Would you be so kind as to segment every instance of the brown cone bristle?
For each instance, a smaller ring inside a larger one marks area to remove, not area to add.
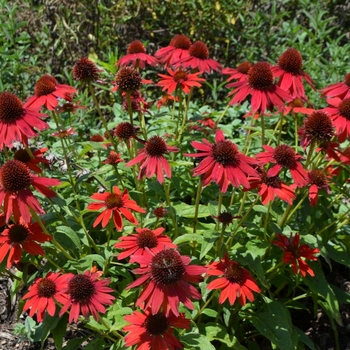
[[[56,86],[58,82],[55,78],[50,75],[42,75],[44,76],[40,77],[35,86],[35,92],[34,92],[37,97],[39,97],[50,94],[56,90]]]
[[[273,73],[270,64],[266,62],[259,62],[255,64],[254,64],[248,73],[248,81],[251,88],[258,90],[266,90],[270,88],[273,84]]]
[[[350,89],[350,73],[349,73],[345,76],[344,81],[344,82]]]
[[[72,300],[76,302],[82,303],[86,302],[87,304],[91,299],[91,298],[95,293],[96,292],[94,284],[90,277],[86,275],[80,274],[78,274],[71,278],[71,279],[68,284],[68,292],[70,295]]]
[[[14,159],[23,162],[21,163],[26,163],[30,161],[31,159],[31,158],[26,149],[20,149],[16,151],[14,155]]]
[[[131,123],[127,122],[123,122],[119,124],[118,124],[114,131],[114,135],[120,139],[121,140],[126,141],[130,139],[131,137],[135,137],[136,135],[136,130],[134,126]]]
[[[250,68],[252,68],[252,64],[250,62],[246,61],[238,65],[236,69],[237,69],[237,71],[243,74],[248,74]]]
[[[137,236],[137,243],[140,248],[144,248],[148,247],[149,248],[153,248],[157,247],[158,243],[158,240],[156,235],[149,229],[145,228],[140,231]]]
[[[289,104],[293,107],[303,107],[304,105],[303,101],[299,98],[296,98]]]
[[[242,284],[244,275],[243,269],[240,265],[231,263],[225,270],[224,276],[225,274],[226,279],[233,283],[235,283]]]
[[[205,43],[201,41],[196,41],[190,46],[189,51],[190,56],[192,56],[204,60],[209,58],[209,51]]]
[[[280,165],[287,168],[292,168],[296,165],[295,154],[293,148],[287,145],[280,145],[275,148],[274,155],[274,157],[279,165]]]
[[[48,278],[44,278],[37,284],[38,296],[40,298],[49,298],[54,296],[57,290],[56,291],[56,286],[55,282]]]
[[[281,188],[282,181],[279,176],[269,177],[268,177],[265,172],[264,175],[262,177],[262,181],[268,186],[275,188]]]
[[[104,137],[102,135],[96,134],[94,136],[93,134],[90,138],[90,141],[95,142],[102,142],[104,141]]]
[[[173,80],[176,82],[182,81],[186,81],[188,76],[186,72],[180,70],[176,72],[173,76]]]
[[[142,79],[141,74],[133,68],[131,67],[121,67],[118,72],[116,76],[115,80],[118,86],[118,90],[122,92],[133,92],[137,90],[141,87],[141,83]]]
[[[322,111],[315,111],[305,120],[304,125],[305,133],[307,138],[314,139],[319,142],[329,142],[334,135],[334,130],[332,121],[329,115]]]
[[[11,93],[7,92],[4,92],[0,93],[0,122],[5,123],[11,123],[19,119],[23,116],[25,111],[24,111],[22,102],[21,101],[17,96]]]
[[[127,54],[133,54],[142,53],[146,53],[146,51],[145,47],[142,43],[142,42],[138,40],[135,40],[129,44],[127,50]]]
[[[165,217],[167,215],[167,211],[166,209],[162,207],[158,207],[153,210],[153,213],[158,219],[161,218]]]
[[[234,216],[232,214],[226,211],[224,211],[219,214],[217,218],[218,222],[219,222],[226,225],[231,224],[234,218]]]
[[[290,48],[284,52],[279,58],[278,63],[279,67],[285,71],[293,74],[294,75],[300,75],[302,72],[302,57],[298,50],[297,50],[293,48]]]
[[[112,193],[105,199],[106,206],[108,209],[112,209],[119,208],[123,206],[123,200],[121,196],[117,194],[113,193]]]
[[[308,175],[311,182],[313,184],[320,188],[328,186],[327,185],[327,178],[325,174],[322,170],[318,169],[313,170],[309,171]]]
[[[31,184],[31,176],[29,168],[25,164],[20,161],[16,160],[10,160],[4,163],[0,169],[0,185],[7,191],[14,192],[28,188]]]
[[[83,57],[84,58],[82,58],[76,62],[73,68],[73,76],[75,80],[83,81],[85,82],[89,82],[97,80],[99,76],[99,73],[95,63],[88,59]]]
[[[190,48],[191,44],[191,42],[189,38],[185,35],[181,34],[176,34],[170,42],[169,46],[172,46],[176,48],[187,50]]]
[[[157,136],[153,136],[147,141],[145,146],[146,152],[149,156],[154,157],[160,157],[167,153],[167,146],[163,139],[161,137]]]
[[[169,322],[165,315],[161,312],[158,313],[153,315],[152,314],[148,315],[144,323],[145,329],[146,327],[147,333],[151,336],[160,336],[166,332],[169,326]]]
[[[23,225],[19,224],[14,224],[9,228],[9,232],[8,234],[11,242],[16,243],[22,243],[26,241],[30,233],[29,232],[28,228]]]
[[[350,98],[346,98],[340,103],[338,107],[339,113],[340,115],[350,121]]]
[[[236,166],[240,163],[239,157],[239,153],[236,145],[231,142],[230,140],[219,141],[218,143],[213,145],[212,150],[212,154],[215,161],[223,165],[229,165]]]
[[[185,265],[184,264],[179,253],[175,250],[171,249],[166,249],[159,252],[152,258],[151,265],[151,271],[153,279],[158,283],[164,285],[173,284],[181,280],[186,271]]]

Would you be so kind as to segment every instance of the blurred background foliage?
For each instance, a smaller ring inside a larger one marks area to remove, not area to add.
[[[318,89],[330,83],[340,81],[349,70],[350,3],[345,0],[320,1],[316,0],[242,1],[222,0],[218,1],[198,0],[126,0],[122,1],[110,0],[0,0],[0,87],[1,91],[12,91],[23,98],[32,93],[32,86],[41,74],[50,73],[56,76],[63,75],[65,81],[71,79],[71,69],[77,59],[89,55],[103,61],[112,63],[121,55],[125,54],[127,44],[137,38],[147,44],[148,53],[152,54],[158,49],[167,45],[175,33],[182,33],[189,36],[193,41],[202,40],[207,43],[211,56],[227,67],[233,67],[245,60],[253,62],[265,60],[275,63],[282,52],[292,45],[302,53],[305,68],[315,80]],[[223,81],[223,77],[217,76],[217,79]]]

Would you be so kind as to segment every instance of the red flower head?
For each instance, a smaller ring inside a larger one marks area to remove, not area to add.
[[[172,243],[171,239],[167,236],[163,234],[165,228],[158,228],[154,230],[151,230],[147,228],[138,228],[136,230],[137,234],[133,234],[126,236],[120,237],[120,242],[118,242],[113,246],[120,249],[124,249],[124,252],[118,254],[118,260],[124,259],[132,255],[140,255],[149,254],[149,251],[155,254],[164,249],[165,248],[177,248],[177,246]],[[135,262],[131,256],[130,263]]]
[[[75,80],[81,81],[86,83],[90,82],[95,81],[99,78],[99,73],[103,71],[101,70],[100,70],[96,67],[95,63],[88,59],[84,57],[83,57],[76,62],[73,68],[73,76]]]
[[[189,51],[189,56],[183,58],[174,64],[177,68],[181,66],[185,68],[189,68],[196,69],[201,72],[211,73],[211,69],[212,70],[220,72],[222,70],[222,66],[218,62],[214,60],[209,58],[209,51],[205,43],[201,41],[196,41],[190,46]]]
[[[336,97],[342,99],[350,98],[350,73],[349,73],[344,77],[344,81],[338,83],[332,84],[321,90],[320,90],[322,98],[323,97]]]
[[[70,307],[69,323],[77,322],[79,315],[82,313],[87,320],[91,313],[96,321],[99,319],[98,312],[103,313],[107,312],[104,305],[112,305],[115,297],[108,293],[114,292],[112,288],[106,287],[110,283],[110,279],[100,279],[100,273],[91,273],[91,271],[87,271],[83,274],[78,274],[73,276],[69,279],[67,287],[61,291],[68,294],[68,299],[64,304],[59,314],[60,318]]]
[[[137,133],[139,132],[139,127],[133,126],[131,123],[127,122],[121,122],[121,123],[117,125],[113,132],[114,136],[118,138],[120,142],[125,142],[128,148],[130,147],[130,139],[133,138],[140,141],[140,142],[144,142],[137,137]]]
[[[90,203],[87,207],[88,210],[98,210],[102,208],[106,208],[102,212],[96,219],[93,225],[95,228],[101,221],[103,229],[107,225],[113,214],[113,220],[116,228],[120,231],[123,229],[123,222],[122,215],[130,222],[135,225],[137,225],[138,221],[131,212],[130,209],[137,212],[141,213],[145,213],[146,211],[137,205],[135,201],[129,198],[128,190],[126,188],[122,194],[117,186],[113,186],[113,192],[95,193],[89,198],[95,199],[101,202]]]
[[[41,246],[36,242],[43,243],[52,239],[51,236],[44,234],[38,223],[30,224],[21,219],[19,224],[13,224],[8,226],[0,235],[0,262],[2,262],[8,254],[7,263],[7,268],[11,267],[13,262],[17,264],[20,260],[22,255],[22,249],[33,255],[44,255],[45,253]]]
[[[157,75],[162,78],[156,85],[159,86],[163,86],[162,91],[167,90],[167,93],[170,94],[174,92],[179,86],[186,95],[191,91],[191,88],[195,86],[197,87],[201,87],[201,83],[205,82],[205,79],[198,77],[203,72],[192,73],[194,74],[189,74],[181,69],[174,71],[168,68],[167,70],[170,76],[162,74]]]
[[[246,175],[254,176],[258,176],[257,171],[248,164],[256,164],[255,160],[239,152],[237,146],[229,140],[225,140],[225,136],[221,130],[217,130],[215,136],[215,144],[212,144],[204,138],[202,143],[192,140],[191,145],[200,152],[192,154],[183,154],[186,156],[204,158],[200,163],[193,171],[195,176],[203,175],[203,185],[206,186],[212,181],[216,182],[220,188],[221,192],[225,193],[227,191],[229,184],[231,184],[236,187],[242,185],[247,188],[249,187],[249,182]]]
[[[121,67],[117,73],[115,79],[114,84],[116,85],[111,89],[111,93],[117,90],[121,92],[130,93],[136,92],[141,86],[143,82],[150,82],[142,80],[142,76],[141,75],[135,68],[131,67]]]
[[[248,270],[239,265],[239,263],[235,261],[229,260],[228,254],[226,252],[225,258],[218,262],[214,262],[208,265],[207,275],[212,276],[221,276],[223,277],[217,278],[208,284],[207,289],[209,290],[218,289],[222,289],[219,299],[219,303],[223,304],[227,298],[232,306],[237,298],[243,307],[246,303],[246,298],[252,302],[255,300],[252,291],[258,293],[262,292],[251,275]]]
[[[140,67],[141,69],[145,69],[146,64],[153,66],[154,66],[158,63],[157,59],[150,55],[146,54],[146,49],[142,42],[138,40],[134,40],[134,41],[130,43],[127,49],[127,55],[124,56],[118,60],[117,65],[120,66],[126,66],[131,64],[136,68]]]
[[[295,98],[290,102],[288,104],[284,109],[284,115],[288,115],[291,112],[295,113],[300,113],[308,115],[312,114],[315,110],[312,108],[310,108],[304,107],[305,103],[299,98]]]
[[[167,145],[161,137],[157,136],[154,136],[145,142],[145,147],[139,151],[137,156],[132,160],[127,163],[126,166],[131,166],[140,163],[140,171],[138,179],[141,179],[145,174],[147,178],[149,178],[156,174],[158,180],[161,185],[164,181],[163,169],[168,178],[171,178],[171,168],[164,155],[170,152],[177,152],[180,150],[175,147]]]
[[[24,295],[22,299],[28,299],[23,307],[23,311],[30,309],[29,316],[32,317],[35,313],[37,316],[37,321],[40,322],[44,319],[45,311],[47,311],[49,315],[53,317],[56,311],[56,300],[63,305],[66,301],[68,297],[65,293],[61,292],[67,288],[69,276],[65,275],[61,275],[60,273],[49,272],[44,278],[39,278],[29,287],[29,291]]]
[[[150,307],[153,315],[158,313],[162,306],[166,312],[167,317],[171,311],[179,317],[179,303],[181,302],[188,308],[192,310],[195,308],[190,298],[200,300],[202,295],[188,282],[195,283],[199,283],[203,279],[200,275],[206,272],[206,268],[198,265],[189,265],[191,259],[186,256],[181,256],[178,251],[171,249],[164,249],[154,255],[149,254],[139,255],[133,255],[131,258],[142,266],[132,271],[136,274],[144,275],[128,285],[125,289],[130,289],[146,283],[140,296],[135,305],[140,306],[145,310]]]
[[[350,136],[350,97],[342,100],[338,98],[331,98],[327,99],[328,107],[322,110],[330,115],[336,130],[337,135],[340,143],[345,142],[346,138]]]
[[[323,171],[319,169],[314,169],[316,170],[310,170],[308,173],[309,182],[311,186],[310,185],[309,192],[309,198],[311,206],[316,206],[318,201],[318,191],[323,188],[326,189],[327,193],[330,194],[330,190],[328,184],[327,176]]]
[[[319,253],[320,250],[317,248],[310,248],[307,244],[299,245],[300,240],[300,236],[297,232],[294,237],[291,232],[289,240],[286,236],[279,233],[277,236],[279,241],[274,241],[273,243],[284,251],[283,262],[287,264],[291,264],[294,274],[298,274],[298,267],[303,277],[305,277],[307,272],[310,276],[314,276],[314,273],[310,266],[302,259],[302,257],[308,259],[316,261],[318,259],[313,255]]]
[[[274,176],[268,176],[264,170],[259,170],[259,177],[250,177],[249,179],[251,188],[250,186],[249,191],[258,187],[258,193],[262,198],[262,204],[265,205],[274,200],[275,196],[279,197],[282,200],[286,202],[291,205],[294,199],[296,198],[294,190],[291,186],[287,186],[280,178],[278,175]]]
[[[212,217],[216,219],[220,224],[221,222],[223,226],[228,226],[226,225],[232,224],[234,218],[235,219],[241,218],[241,216],[233,216],[230,212],[226,211],[223,211],[217,216],[212,215]]]
[[[157,217],[157,219],[163,218],[163,217],[167,216],[167,211],[164,207],[160,206],[158,207],[153,210],[153,214]]]
[[[49,149],[47,148],[42,148],[35,151],[31,151],[34,157],[35,158],[31,158],[26,149],[20,149],[16,151],[14,155],[14,159],[20,161],[28,166],[28,168],[35,172],[40,173],[43,171],[39,168],[37,164],[42,163],[46,164],[50,164],[49,160],[43,157],[45,152]]]
[[[63,138],[74,135],[77,135],[77,133],[73,127],[71,127],[66,130],[64,130],[64,129],[57,132],[52,133],[51,136]]]
[[[141,112],[145,114],[146,113],[150,114],[149,110],[147,109],[150,107],[148,102],[146,102],[146,101],[140,93],[139,91],[135,91],[130,94],[131,104],[131,108],[132,112]],[[123,92],[122,95],[123,100],[122,105],[123,110],[128,111],[129,109],[127,94],[126,92]]]
[[[136,350],[149,350],[153,349],[162,350],[167,350],[169,349],[176,350],[184,348],[183,344],[173,335],[173,327],[190,329],[190,321],[184,317],[183,313],[176,316],[171,313],[168,316],[161,311],[153,315],[149,309],[142,312],[138,311],[134,311],[132,315],[124,316],[124,319],[131,324],[123,328],[123,332],[130,332],[124,338],[126,346],[129,347],[136,345]]]
[[[164,94],[157,102],[157,106],[158,110],[164,105],[168,106],[172,103],[169,101],[179,101],[179,97],[177,96],[175,97],[168,94]]]
[[[8,221],[13,213],[14,215],[15,221],[19,221],[21,215],[26,222],[31,221],[31,216],[29,208],[40,214],[44,214],[45,212],[42,208],[30,189],[31,185],[45,196],[49,198],[56,196],[55,192],[47,188],[47,186],[56,186],[62,183],[58,180],[49,178],[39,177],[31,173],[27,165],[17,160],[10,160],[5,162],[0,169],[0,205],[4,205],[4,211],[6,214],[6,221]]]
[[[243,81],[248,79],[248,73],[252,65],[250,62],[246,61],[237,66],[237,68],[225,68],[222,70],[222,74],[227,75],[229,75],[229,77],[226,81],[229,82],[233,80]]]
[[[189,56],[189,49],[191,45],[190,39],[186,36],[182,34],[176,34],[170,42],[169,46],[160,49],[155,53],[155,57],[161,62],[164,63],[165,67],[172,65],[184,58]]]
[[[278,107],[280,109],[284,108],[284,103],[289,101],[292,99],[290,95],[279,87],[274,84],[274,79],[272,69],[269,63],[265,62],[258,62],[249,69],[247,79],[232,83],[227,85],[228,88],[234,87],[235,89],[227,95],[230,96],[235,95],[229,103],[231,105],[242,102],[248,95],[252,95],[251,102],[251,107],[253,112],[264,113],[268,109],[272,111],[274,106]]]
[[[278,86],[285,91],[286,91],[294,98],[300,98],[304,100],[306,99],[303,83],[303,79],[315,90],[311,77],[303,71],[302,67],[303,63],[301,55],[298,50],[292,48],[288,48],[279,58],[277,66],[271,67],[275,77],[279,77]]]
[[[300,161],[303,158],[293,150],[293,148],[287,145],[280,145],[275,148],[267,145],[262,146],[266,152],[262,152],[256,155],[256,159],[263,165],[264,165],[270,162],[273,163],[277,163],[273,167],[268,170],[267,175],[269,177],[273,177],[278,175],[283,168],[289,169],[293,179],[298,187],[303,187],[308,183],[307,178],[307,171],[303,167]]]
[[[48,124],[40,119],[47,116],[45,114],[39,113],[39,109],[32,106],[30,108],[27,102],[24,106],[21,100],[15,95],[8,92],[0,92],[0,151],[4,146],[11,147],[13,141],[18,141],[25,145],[28,145],[28,138],[34,137],[38,134],[33,129],[42,130],[49,128]]]
[[[105,164],[109,164],[114,165],[112,164],[117,164],[124,161],[120,156],[120,153],[117,154],[116,152],[112,150],[106,160],[101,163]]]
[[[35,86],[34,96],[29,99],[26,105],[31,108],[40,108],[44,106],[50,110],[54,110],[58,105],[58,98],[61,98],[70,102],[72,101],[71,95],[77,92],[76,89],[68,85],[63,84],[59,84],[55,78],[50,75],[43,75],[37,82]]]

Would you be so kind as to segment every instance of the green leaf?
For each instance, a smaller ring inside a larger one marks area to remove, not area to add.
[[[52,331],[52,336],[54,340],[55,345],[57,349],[58,350],[62,350],[63,340],[64,336],[66,332],[68,318],[68,314],[64,314],[59,321],[57,325]]]
[[[200,260],[202,260],[202,258],[206,256],[206,255],[211,249],[217,240],[219,238],[220,234],[219,232],[206,231],[204,234],[202,243],[201,247]]]
[[[215,318],[217,317],[218,313],[216,310],[214,310],[206,308],[207,309],[204,309],[202,313],[210,317]]]
[[[192,332],[193,333],[188,333],[181,337],[180,341],[185,344],[188,345],[187,349],[200,350],[204,350],[202,349],[209,350],[215,350],[215,348],[208,340],[205,335],[200,334]]]
[[[84,341],[89,338],[89,336],[85,336],[87,337],[77,339],[73,339],[69,340],[67,344],[64,348],[64,350],[77,350]],[[55,344],[57,347],[56,343]]]
[[[297,332],[298,336],[300,342],[304,343],[310,350],[316,350],[316,349],[311,339],[300,329],[296,327],[294,327]]]
[[[254,207],[253,205],[253,210],[256,212],[267,213],[267,207],[262,205],[255,205]]]
[[[81,249],[81,245],[80,240],[78,236],[75,231],[71,228],[66,226],[58,226],[56,229],[55,239],[65,248],[67,248],[75,251]]]
[[[191,206],[185,203],[181,203],[174,206],[173,207],[176,211],[177,215],[187,218],[194,218],[195,216],[195,206]],[[200,218],[207,217],[211,215],[208,206],[203,205],[199,205],[198,210],[198,216],[196,217]]]
[[[185,234],[178,237],[174,240],[174,244],[178,244],[177,245],[185,242],[194,241],[200,243],[203,241],[203,237],[201,235],[197,234]]]
[[[105,348],[105,343],[103,338],[96,338],[92,340],[88,345],[84,347],[84,350],[93,350],[97,349],[101,350]]]

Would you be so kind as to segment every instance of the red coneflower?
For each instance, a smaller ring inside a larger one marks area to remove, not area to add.
[[[230,96],[235,95],[228,104],[232,105],[237,103],[240,104],[248,95],[252,95],[251,104],[252,111],[260,114],[264,113],[267,109],[272,111],[274,106],[278,107],[280,109],[284,108],[284,103],[289,101],[292,99],[290,95],[279,87],[274,84],[274,79],[272,69],[270,64],[266,62],[258,62],[249,69],[247,79],[225,85],[229,88],[234,87],[235,89],[227,95]]]
[[[158,228],[153,230],[146,228],[137,228],[136,230],[137,234],[133,234],[126,236],[120,237],[120,242],[117,242],[114,246],[115,248],[124,249],[125,251],[118,254],[118,260],[124,259],[132,255],[145,255],[148,250],[155,255],[157,253],[165,248],[177,248],[177,246],[172,243],[171,239],[167,236],[163,234],[165,228]],[[131,256],[130,263],[135,262]],[[146,247],[148,249],[146,252]]]
[[[120,153],[116,153],[116,152],[112,150],[105,161],[101,162],[104,164],[109,164],[114,165],[112,164],[117,164],[124,161],[125,160],[121,159]]]
[[[275,77],[279,77],[278,86],[282,89],[286,91],[294,98],[300,98],[304,100],[306,99],[303,83],[303,79],[315,90],[311,77],[303,71],[302,66],[303,64],[302,57],[298,50],[292,48],[288,48],[279,58],[277,66],[271,67]]]
[[[193,168],[194,176],[202,176],[204,186],[208,185],[211,181],[215,181],[220,188],[221,192],[225,193],[230,183],[231,184],[236,187],[242,186],[248,188],[249,186],[249,182],[246,175],[254,176],[258,176],[257,171],[248,164],[256,164],[256,160],[245,155],[239,152],[237,146],[229,140],[225,140],[225,136],[221,130],[217,130],[215,134],[215,144],[212,144],[204,138],[202,143],[192,140],[191,145],[199,152],[192,154],[183,154],[187,156],[199,158],[204,158],[194,170]]]
[[[121,193],[120,189],[116,186],[113,187],[113,192],[95,193],[89,198],[95,199],[101,202],[90,203],[87,207],[88,210],[97,210],[105,208],[102,212],[96,219],[93,225],[95,228],[101,221],[103,229],[107,225],[113,214],[113,219],[115,226],[117,230],[121,231],[123,227],[123,222],[122,215],[130,222],[136,226],[139,223],[130,210],[132,210],[141,213],[145,213],[146,211],[137,205],[135,201],[129,198],[128,190],[126,189]]]
[[[121,67],[117,73],[114,81],[115,85],[111,90],[113,92],[117,90],[123,93],[123,92],[130,93],[137,91],[141,86],[143,81],[141,75],[137,70],[132,67]]]
[[[201,300],[201,295],[189,282],[194,283],[198,283],[204,279],[200,275],[206,272],[206,268],[198,265],[189,265],[191,259],[186,256],[181,256],[178,251],[171,249],[164,249],[156,254],[132,255],[132,259],[142,266],[132,271],[136,274],[143,275],[135,281],[128,285],[125,289],[130,289],[141,285],[146,284],[140,296],[136,302],[136,306],[145,305],[141,308],[146,309],[150,307],[153,315],[158,313],[162,306],[165,311],[166,315],[169,315],[171,310],[176,316],[179,316],[179,303],[181,302],[188,308],[192,310],[195,308],[190,298]]]
[[[322,98],[323,97],[336,97],[342,99],[350,98],[350,73],[349,73],[344,77],[344,81],[338,83],[332,84],[320,90]]]
[[[198,77],[203,72],[199,72],[190,74],[180,69],[176,71],[172,71],[169,67],[167,70],[170,76],[162,74],[157,75],[162,78],[155,86],[163,86],[162,91],[167,91],[168,95],[169,94],[173,93],[179,86],[185,94],[188,94],[191,90],[192,87],[201,87],[201,83],[205,82],[205,79]]]
[[[118,138],[120,142],[125,142],[128,148],[130,147],[130,139],[133,138],[141,142],[143,142],[143,140],[142,140],[137,137],[137,133],[138,133],[140,128],[137,126],[133,126],[131,123],[127,122],[120,122],[115,128],[113,132],[114,136]]]
[[[288,115],[291,112],[296,113],[300,113],[308,115],[312,114],[315,110],[313,108],[309,108],[305,107],[305,103],[299,98],[295,98],[284,107],[284,115]]]
[[[162,184],[164,181],[164,177],[163,170],[168,178],[171,178],[171,169],[169,164],[164,155],[170,152],[177,152],[180,150],[173,146],[169,146],[161,137],[157,136],[153,136],[145,142],[145,147],[139,151],[137,156],[132,160],[127,163],[126,166],[131,166],[140,163],[140,172],[138,178],[139,180],[144,176],[151,178],[155,173],[159,183]]]
[[[321,189],[326,189],[327,193],[330,194],[330,189],[328,185],[327,176],[324,172],[323,170],[317,169],[313,169],[315,170],[311,170],[308,172],[309,184],[311,185],[309,189],[309,195],[310,205],[312,206],[316,206],[318,201],[318,191]]]
[[[216,279],[209,283],[207,287],[207,290],[222,289],[219,298],[219,303],[223,304],[227,298],[232,306],[237,298],[243,307],[246,303],[246,298],[252,302],[254,301],[254,295],[252,291],[258,293],[262,292],[249,272],[249,271],[242,267],[238,262],[230,260],[226,252],[225,258],[218,262],[214,262],[208,265],[207,275],[212,276],[223,276]]]
[[[2,262],[8,254],[7,263],[7,268],[11,267],[13,263],[17,263],[20,261],[22,254],[22,250],[24,250],[30,254],[35,255],[45,255],[45,252],[37,242],[42,243],[52,240],[52,237],[43,233],[42,229],[38,223],[27,223],[21,218],[18,224],[9,225],[0,235],[0,262]]]
[[[164,94],[157,102],[157,106],[158,110],[164,105],[168,106],[172,103],[170,102],[171,100],[173,104],[176,100],[177,103],[179,101],[179,97],[177,96],[175,97],[168,94]]]
[[[162,218],[166,216],[168,212],[167,211],[164,207],[161,206],[156,208],[153,211],[153,213],[157,218],[158,219]]]
[[[32,108],[40,108],[44,106],[50,110],[54,110],[58,105],[58,98],[61,98],[70,102],[72,101],[71,95],[77,92],[75,88],[68,85],[63,84],[59,84],[55,78],[47,74],[40,77],[35,86],[34,96],[29,99],[26,105]]]
[[[124,319],[131,324],[123,328],[123,332],[130,332],[124,338],[126,346],[129,347],[136,345],[136,350],[149,350],[153,349],[162,350],[175,350],[184,348],[183,344],[173,335],[174,327],[188,329],[190,328],[190,321],[186,319],[183,313],[176,316],[171,313],[168,316],[162,312],[152,314],[149,309],[142,312],[138,311],[134,311],[132,315],[128,315],[124,316]]]
[[[327,99],[328,107],[322,110],[330,115],[334,125],[336,129],[337,136],[340,143],[345,142],[346,138],[350,136],[350,97],[342,100],[338,98],[333,98]]]
[[[164,63],[165,67],[172,65],[184,58],[189,56],[189,49],[191,45],[190,39],[186,35],[180,34],[176,34],[170,42],[168,46],[160,49],[155,53],[155,57],[161,62]]]
[[[222,74],[227,75],[229,75],[229,79],[228,77],[227,82],[229,82],[232,80],[244,81],[248,78],[248,74],[249,70],[252,66],[251,62],[245,61],[237,66],[236,68],[225,68],[222,70]]]
[[[81,81],[86,83],[90,82],[95,81],[99,78],[99,73],[103,71],[101,70],[100,70],[96,67],[95,63],[88,59],[84,57],[83,57],[76,62],[73,68],[73,78],[76,80]]]
[[[77,133],[73,127],[71,127],[65,130],[61,130],[57,132],[52,133],[51,136],[57,137],[61,137],[62,138],[74,135],[77,135]]]
[[[30,222],[31,216],[29,208],[40,214],[44,214],[45,212],[42,208],[30,189],[31,185],[45,196],[49,198],[56,196],[55,192],[47,188],[47,186],[56,186],[61,183],[59,180],[50,178],[39,177],[31,173],[27,165],[17,160],[10,160],[5,162],[0,169],[0,205],[4,205],[4,211],[6,215],[6,221],[8,221],[13,213],[16,221],[19,221],[20,216],[22,216],[25,222]]]
[[[44,318],[45,312],[46,310],[49,315],[53,317],[56,311],[56,301],[62,304],[66,302],[68,297],[65,293],[61,292],[67,288],[69,276],[67,275],[62,275],[59,273],[50,272],[43,278],[39,278],[29,287],[29,291],[24,295],[22,299],[28,299],[23,307],[23,311],[30,309],[29,316],[32,317],[35,313],[38,322],[42,322]]]
[[[49,149],[47,148],[42,148],[34,151],[32,149],[31,151],[34,158],[31,158],[26,149],[20,149],[16,151],[14,155],[14,159],[20,161],[28,166],[29,169],[35,172],[40,173],[43,171],[36,165],[40,163],[46,164],[50,164],[50,162],[48,159],[44,158],[44,153]]]
[[[294,151],[292,147],[282,144],[284,145],[279,145],[274,149],[273,147],[266,145],[263,146],[266,152],[262,152],[256,155],[257,161],[263,165],[270,163],[276,163],[273,167],[268,170],[267,175],[269,177],[273,177],[278,175],[283,168],[289,169],[293,179],[298,187],[303,187],[308,183],[307,178],[307,171],[303,167],[300,161],[303,157]]]
[[[287,264],[291,264],[294,274],[298,274],[298,268],[304,278],[307,272],[311,276],[315,275],[311,267],[301,258],[309,259],[315,261],[318,259],[314,255],[321,251],[317,248],[311,248],[305,244],[299,245],[300,240],[300,236],[297,232],[294,237],[291,232],[289,239],[285,236],[279,233],[277,235],[279,241],[273,241],[273,244],[281,248],[285,252],[283,258],[283,262]]]
[[[107,312],[104,305],[112,305],[115,297],[108,293],[114,292],[112,288],[106,287],[110,283],[110,279],[100,279],[100,272],[92,273],[91,271],[87,271],[83,274],[79,274],[75,275],[69,279],[67,287],[61,291],[68,294],[68,299],[64,304],[59,314],[60,318],[70,307],[69,323],[77,322],[79,315],[82,313],[87,320],[91,314],[97,322],[99,317],[98,312],[103,313]]]
[[[47,116],[45,114],[39,113],[39,109],[32,106],[30,108],[27,102],[24,106],[21,100],[15,95],[8,92],[0,92],[0,151],[4,146],[11,147],[13,141],[18,141],[25,145],[28,145],[28,138],[34,137],[38,134],[33,129],[42,130],[49,128],[48,124],[40,119]]]
[[[217,221],[221,223],[225,226],[232,224],[233,220],[234,219],[241,218],[241,216],[233,216],[232,213],[231,213],[227,211],[223,211],[217,216],[212,215],[212,217],[216,219]]]
[[[196,69],[201,72],[211,73],[211,69],[212,70],[220,72],[222,67],[218,62],[214,60],[209,58],[209,51],[206,44],[201,41],[196,41],[190,46],[189,51],[189,56],[185,57],[174,63],[174,67],[178,68],[181,66],[184,68],[189,68]]]
[[[131,64],[136,68],[140,67],[141,69],[145,69],[146,64],[153,66],[155,66],[158,62],[158,60],[154,57],[146,53],[146,49],[142,42],[138,40],[135,40],[129,44],[127,50],[127,55],[124,56],[118,60],[117,65],[120,66],[126,66]]]

